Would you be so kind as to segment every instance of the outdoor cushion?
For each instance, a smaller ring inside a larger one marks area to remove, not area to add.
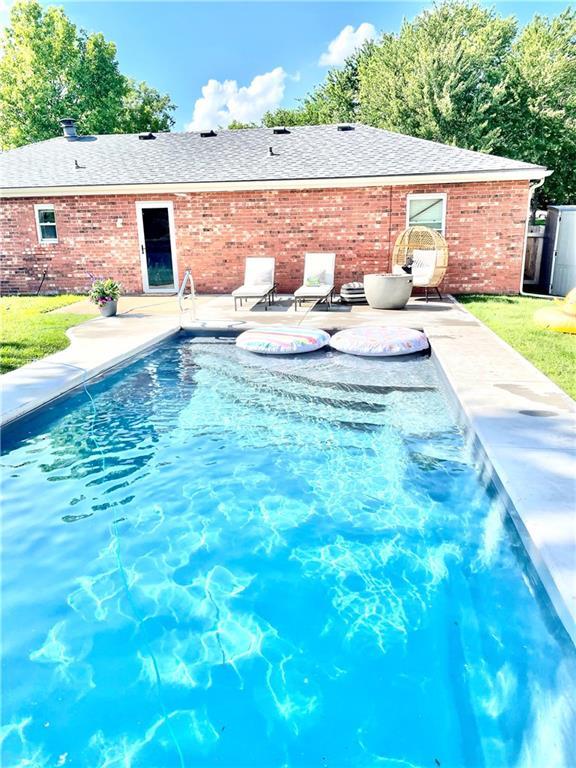
[[[357,293],[364,293],[364,283],[356,281],[357,282],[352,282],[341,285],[341,291],[352,293],[352,292]]]
[[[437,254],[435,250],[414,249],[412,252],[412,267],[413,285],[423,287],[429,284],[432,278],[436,266]]]
[[[271,291],[273,287],[272,282],[267,284],[253,285],[244,285],[232,291],[232,296],[244,298],[249,298],[262,296]]]
[[[294,293],[295,296],[302,297],[307,297],[305,296],[314,297],[324,296],[328,295],[333,288],[333,285],[325,284],[320,284],[314,287],[310,286],[303,286],[297,289]]]
[[[288,326],[269,326],[251,329],[244,332],[237,337],[236,344],[240,349],[260,354],[276,355],[295,354],[314,351],[323,347],[329,343],[330,337],[328,333],[320,329],[303,328]]]
[[[244,285],[251,287],[272,284],[274,283],[275,259],[272,257],[247,257],[245,264],[245,272]]]
[[[334,280],[335,258],[335,253],[305,253],[304,277],[303,281],[304,285],[309,278],[317,279],[322,283],[326,283],[333,284]]]
[[[424,333],[410,328],[387,326],[359,326],[338,332],[331,337],[330,342],[331,347],[341,352],[363,356],[391,356],[404,355],[427,350],[429,347],[427,338]]]
[[[365,291],[363,282],[354,282],[348,283],[341,285],[340,294],[341,301],[347,304],[366,303]]]

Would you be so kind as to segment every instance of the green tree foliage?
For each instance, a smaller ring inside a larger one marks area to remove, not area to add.
[[[527,25],[514,43],[510,54],[505,63],[505,96],[498,122],[501,127],[501,139],[494,149],[496,153],[544,165],[555,171],[538,192],[538,203],[576,203],[576,11],[568,9],[551,20],[538,15]]]
[[[360,67],[360,120],[372,125],[475,150],[492,151],[501,131],[493,119],[503,96],[501,69],[516,32],[515,20],[498,18],[494,11],[473,3],[445,2],[431,10],[422,12],[413,22],[404,22],[398,35],[384,35],[371,56]]]
[[[445,0],[410,21],[404,21],[398,34],[385,34],[350,58],[341,69],[329,70],[326,80],[294,109],[280,109],[264,115],[264,125],[292,125],[354,121],[474,150],[488,152],[547,166],[555,172],[537,192],[537,204],[576,202],[576,12],[568,9],[551,20],[538,16],[521,31],[514,18],[501,18],[496,12],[472,0]]]
[[[310,112],[303,106],[299,106],[293,109],[279,108],[273,111],[269,111],[265,113],[262,119],[262,124],[267,127],[284,126],[291,126],[317,124],[322,121],[315,119],[315,113]]]
[[[227,127],[228,129],[233,130],[238,130],[259,127],[257,123],[252,122],[248,123],[244,123],[237,120],[233,120]]]
[[[169,99],[143,83],[137,84],[120,73],[116,56],[116,46],[99,34],[88,34],[74,25],[60,8],[50,7],[45,9],[35,0],[21,0],[12,7],[10,22],[3,34],[0,64],[0,139],[2,150],[60,135],[59,118],[76,117],[83,133],[109,133],[146,130],[169,130],[173,123],[171,115],[174,107]]]
[[[358,120],[359,96],[359,71],[361,64],[370,54],[372,50],[372,43],[368,42],[357,54],[349,58],[344,64],[342,68],[333,68],[328,72],[325,82],[320,85],[295,109],[288,109],[280,108],[264,115],[263,124],[270,127],[280,125],[302,125],[344,122],[352,122]]]
[[[175,108],[169,96],[161,93],[144,82],[137,82],[131,79],[126,79],[127,88],[122,101],[122,108],[120,113],[116,132],[133,133],[144,131],[160,132],[170,130],[174,123],[171,114]]]

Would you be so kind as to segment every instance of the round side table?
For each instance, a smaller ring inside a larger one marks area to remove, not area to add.
[[[411,294],[413,283],[413,275],[373,274],[364,275],[364,287],[366,299],[371,307],[377,309],[400,309],[404,308]]]

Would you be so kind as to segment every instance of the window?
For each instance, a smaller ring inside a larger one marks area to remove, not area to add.
[[[58,243],[54,206],[52,205],[44,204],[42,205],[35,205],[35,210],[38,239],[40,243]]]
[[[407,226],[425,226],[438,231],[443,235],[445,229],[446,193],[439,193],[437,194],[409,194],[407,200]]]

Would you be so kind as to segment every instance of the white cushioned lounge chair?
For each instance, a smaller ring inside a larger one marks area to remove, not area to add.
[[[275,271],[275,259],[272,257],[247,257],[245,263],[245,269],[244,284],[231,292],[234,299],[234,307],[236,312],[239,303],[241,308],[243,300],[253,299],[257,299],[257,303],[263,300],[265,301],[265,309],[268,309],[274,299],[274,295],[276,287],[274,279]]]
[[[335,253],[305,253],[304,282],[302,286],[295,291],[295,312],[304,301],[311,300],[315,303],[325,301],[330,308],[334,287],[335,259]]]

